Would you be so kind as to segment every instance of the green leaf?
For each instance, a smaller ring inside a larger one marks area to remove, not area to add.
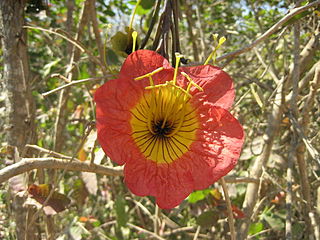
[[[136,14],[140,16],[145,15],[149,12],[150,9],[146,9],[144,8],[140,5],[137,7]]]
[[[271,213],[271,209],[265,209],[263,213],[261,214],[260,218],[264,220],[269,224],[271,228],[275,230],[279,230],[283,229],[285,225],[284,223],[284,219],[277,215],[272,212]]]
[[[141,6],[145,9],[150,9],[154,6],[155,2],[155,0],[143,0],[140,2],[140,6]]]
[[[219,218],[219,214],[218,212],[213,210],[209,210],[209,211],[204,212],[200,215],[199,216],[196,220],[197,224],[205,228],[209,228],[216,224]]]
[[[115,203],[115,209],[116,213],[117,223],[119,226],[125,226],[128,220],[128,215],[127,215],[125,210],[126,202],[123,196],[117,196]]]
[[[252,223],[249,228],[249,235],[253,235],[258,233],[262,231],[264,228],[264,226],[262,222],[258,222],[256,223]]]
[[[126,50],[128,39],[128,35],[120,31],[118,31],[111,39],[111,43],[114,50],[117,51],[124,51],[125,48]]]
[[[207,190],[202,190],[196,191],[190,194],[188,198],[188,202],[191,203],[195,203],[199,201],[204,199],[210,192],[212,190],[208,189],[205,189]]]
[[[261,108],[263,108],[264,104],[263,103],[263,96],[261,91],[259,87],[254,83],[252,84],[250,84],[250,88],[253,96],[260,107]],[[257,89],[257,90],[255,89],[256,87]]]
[[[111,17],[115,16],[115,14],[111,9],[107,9],[103,11],[104,14],[108,16],[112,16]]]

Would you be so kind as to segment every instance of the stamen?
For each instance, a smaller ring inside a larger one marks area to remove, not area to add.
[[[134,78],[134,80],[141,80],[147,77],[150,77],[159,72],[163,70],[164,68],[165,67],[162,67],[158,68],[155,70],[151,72],[141,76]]]
[[[146,90],[158,88],[169,86],[173,88],[174,89],[178,89],[186,94],[191,98],[193,96],[190,94],[185,90],[181,87],[176,85],[174,85],[172,81],[167,81],[166,83],[155,85],[153,85],[145,87]]]
[[[190,76],[188,76],[185,72],[181,72],[181,74],[185,77],[186,77],[189,82],[189,84],[188,84],[186,92],[189,93],[192,85],[196,87],[199,91],[203,91],[203,89],[192,80]]]
[[[180,53],[176,52],[175,54],[176,58],[175,71],[174,70],[173,84],[176,85],[177,75],[179,66],[180,60],[182,57],[182,55]]]
[[[132,32],[133,43],[132,52],[134,52],[135,51],[137,38],[138,33],[135,31]]]
[[[222,45],[226,40],[226,38],[224,37],[222,37],[218,40],[220,41],[217,41],[218,37],[218,34],[214,34],[213,36],[214,40],[214,44],[217,44],[214,48],[210,55],[209,56],[206,60],[204,64],[205,65],[207,65],[212,58],[213,60],[213,64],[215,64],[216,60],[216,55],[217,51]]]

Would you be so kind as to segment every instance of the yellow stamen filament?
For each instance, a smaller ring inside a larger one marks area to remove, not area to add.
[[[218,40],[220,41],[217,41],[218,37],[218,34],[214,34],[213,36],[214,40],[214,45],[216,45],[211,53],[204,63],[204,65],[207,65],[211,59],[213,60],[213,64],[215,64],[216,60],[216,55],[217,51],[222,45],[226,40],[226,38],[224,37],[222,37]]]
[[[142,76],[140,76],[133,79],[136,80],[141,80],[147,77],[149,77],[149,78],[153,76],[155,74],[163,70],[164,68],[165,67],[161,67],[153,71]]]
[[[132,32],[133,43],[132,52],[134,52],[135,51],[137,38],[138,33],[135,31]]]
[[[188,93],[190,92],[191,86],[195,86],[199,91],[203,91],[203,89],[192,80],[185,72],[181,72],[181,73],[189,82],[189,84],[188,84],[186,92]]]
[[[180,60],[182,57],[183,56],[179,53],[175,53],[176,58],[175,71],[174,70],[173,84],[176,85],[177,75],[180,62]]]

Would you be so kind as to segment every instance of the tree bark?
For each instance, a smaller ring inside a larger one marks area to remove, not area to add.
[[[8,0],[6,1],[0,1],[0,9],[1,43],[3,51],[3,90],[6,97],[5,101],[6,113],[5,125],[6,143],[16,148],[20,155],[24,155],[24,148],[27,143],[33,143],[35,139],[34,110],[34,106],[30,89],[30,82],[26,40],[26,32],[23,28],[24,22],[24,10],[26,2],[23,0]],[[23,205],[25,198],[15,195],[12,190],[13,198],[12,207],[16,223],[16,239],[35,239],[33,226],[30,230],[26,228],[28,222],[27,217],[28,210]],[[30,210],[28,215],[30,216]]]

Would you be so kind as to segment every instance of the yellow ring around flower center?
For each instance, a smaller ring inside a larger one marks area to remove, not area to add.
[[[190,98],[184,90],[172,84],[164,84],[159,87],[147,90],[135,106],[131,109],[132,117],[130,121],[132,129],[132,137],[140,150],[146,158],[160,164],[163,163],[170,163],[181,157],[185,153],[189,150],[190,145],[194,142],[199,123],[195,108],[189,102]]]

